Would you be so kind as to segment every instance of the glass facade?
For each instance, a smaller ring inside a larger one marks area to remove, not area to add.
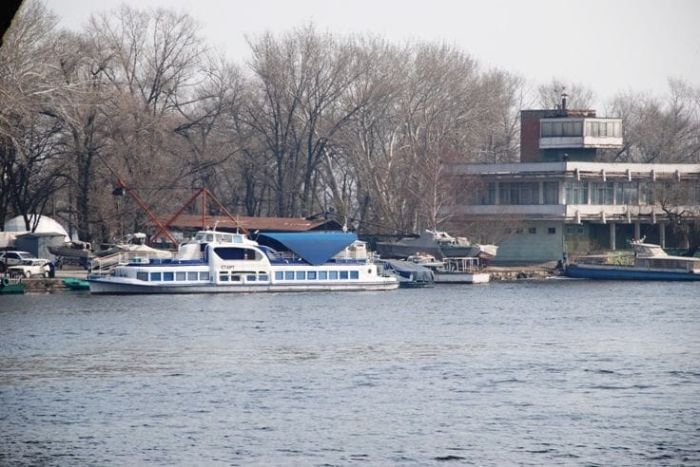
[[[501,183],[499,187],[499,204],[512,205],[534,205],[539,204],[539,183],[535,182],[511,182],[509,183]]]
[[[598,205],[614,205],[614,182],[592,182],[591,185],[591,204]]]
[[[629,181],[623,178],[622,180],[573,180],[563,181],[519,182],[503,181],[486,183],[474,190],[474,195],[470,197],[470,205],[553,205],[562,204],[577,205],[651,205],[663,198],[677,198],[681,204],[700,204],[700,181],[684,179],[681,183],[665,181],[654,182],[650,180]]]
[[[565,182],[565,204],[588,204],[588,183],[579,181]]]

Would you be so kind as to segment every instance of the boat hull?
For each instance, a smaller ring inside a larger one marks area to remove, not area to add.
[[[605,280],[636,280],[640,281],[644,280],[653,281],[700,281],[700,274],[688,272],[636,268],[632,267],[610,266],[605,266],[599,265],[593,266],[572,264],[566,267],[563,275],[573,278],[579,278]]]
[[[488,283],[490,280],[490,275],[487,273],[478,272],[474,273],[453,273],[447,272],[443,273],[439,272],[434,272],[434,282],[440,284],[469,284]]]
[[[128,283],[98,279],[89,279],[91,294],[107,294],[111,295],[128,294],[193,294],[216,293],[249,293],[272,292],[298,292],[321,291],[377,291],[392,290],[399,287],[398,282],[393,280],[384,282],[308,284],[242,284],[230,285],[202,284],[190,285],[186,284],[178,285],[153,285]]]

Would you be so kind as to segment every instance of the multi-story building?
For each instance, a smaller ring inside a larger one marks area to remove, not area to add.
[[[503,164],[463,164],[454,167],[454,173],[464,178],[468,194],[453,209],[453,221],[501,223],[504,230],[498,254],[498,261],[546,261],[562,259],[564,254],[584,254],[626,248],[628,240],[645,236],[647,240],[668,247],[682,247],[682,239],[675,237],[667,226],[669,219],[666,209],[684,210],[684,215],[700,220],[700,164],[665,164],[605,163],[596,161],[599,150],[622,148],[622,123],[620,119],[599,118],[590,110],[567,110],[565,99],[560,110],[524,110],[521,115],[521,163]]]

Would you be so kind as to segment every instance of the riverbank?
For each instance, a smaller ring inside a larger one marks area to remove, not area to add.
[[[513,281],[527,279],[545,279],[554,275],[556,270],[556,262],[547,262],[547,263],[524,265],[508,266],[488,266],[484,271],[490,274],[491,281]]]
[[[23,279],[22,281],[26,286],[26,293],[53,293],[57,292],[70,291],[63,283],[63,280],[67,278],[86,279],[87,275],[86,271],[82,269],[67,269],[56,271],[56,277],[52,278],[35,278]]]

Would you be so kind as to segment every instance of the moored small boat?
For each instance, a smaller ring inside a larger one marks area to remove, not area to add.
[[[630,244],[634,251],[634,259],[631,265],[590,263],[582,261],[566,265],[564,271],[564,275],[574,278],[580,278],[606,280],[641,280],[664,281],[700,281],[700,258],[667,255],[659,245],[644,243],[643,240],[631,241]]]
[[[482,270],[479,258],[473,257],[450,257],[443,260],[438,260],[430,255],[411,255],[408,260],[431,270],[434,276],[434,282],[438,284],[469,284],[488,283],[490,280],[490,275]]]
[[[89,281],[77,278],[65,278],[62,282],[65,287],[71,290],[76,291],[90,290]]]
[[[25,293],[26,285],[22,281],[21,277],[3,277],[0,281],[0,294],[21,294]]]
[[[494,245],[471,244],[465,237],[454,237],[443,231],[431,230],[425,230],[418,237],[406,238],[391,242],[377,242],[377,253],[383,258],[398,258],[403,259],[419,253],[431,255],[439,259],[453,257],[480,257],[489,258],[496,255],[498,247]]]

